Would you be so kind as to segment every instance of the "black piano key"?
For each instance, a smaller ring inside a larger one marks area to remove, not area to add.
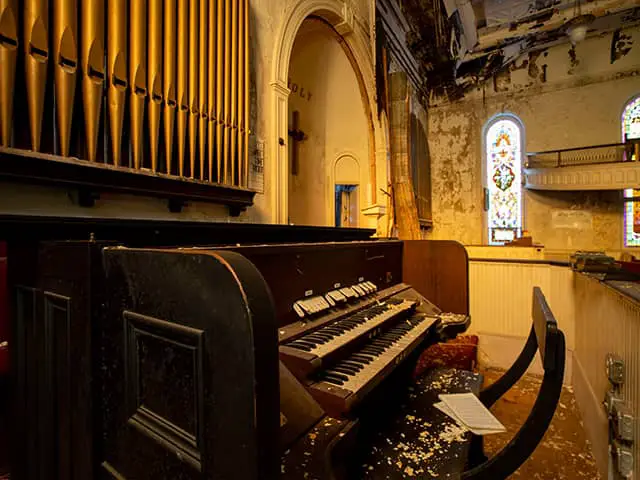
[[[305,341],[301,339],[298,339],[293,342],[297,345],[303,345],[308,347],[312,349],[313,349],[317,346],[314,343]]]
[[[375,357],[379,356],[381,354],[385,351],[381,349],[373,346],[369,346],[361,350],[365,353],[370,354]]]
[[[318,344],[322,344],[326,343],[331,339],[329,339],[324,336],[320,335],[313,333],[315,334],[308,335],[304,337],[303,336],[303,340],[312,340],[314,343]]]
[[[325,374],[343,381],[348,381],[349,377],[346,375],[338,371],[331,369],[324,372]]]
[[[348,320],[344,320],[340,322],[339,321],[340,325],[352,328],[358,326],[358,323],[354,321]]]
[[[309,352],[313,349],[305,345],[298,344],[295,342],[292,343],[286,344],[286,346]]]
[[[358,371],[364,368],[364,364],[350,359],[347,360],[343,360],[340,364],[341,366],[345,366],[358,370]]]
[[[339,372],[349,376],[355,375],[358,371],[354,367],[344,366],[341,364],[333,367],[332,370],[333,371]]]
[[[325,374],[321,374],[320,378],[325,381],[336,385],[343,385],[344,381],[331,375]]]
[[[385,344],[380,342],[376,343],[377,342],[373,342],[367,347],[369,348],[375,351],[375,350],[379,350],[380,352],[378,353],[382,353],[386,350],[386,346]]]
[[[330,335],[326,333],[316,333],[318,332],[314,333],[314,336],[324,339],[326,341],[330,341],[334,339],[335,337],[334,335]]]
[[[322,329],[321,328],[320,332],[327,335],[334,337],[337,335],[341,335],[343,333],[342,330],[340,330],[334,327],[326,327]]]
[[[365,362],[363,363],[367,364],[370,363],[373,359],[373,358],[367,355],[360,352],[357,354],[355,354],[350,357],[349,356],[349,360],[355,361],[359,363]]]
[[[326,343],[324,341],[307,335],[307,336],[302,337],[298,340],[300,340],[306,343],[310,343],[314,345],[314,346],[317,345],[324,343]]]

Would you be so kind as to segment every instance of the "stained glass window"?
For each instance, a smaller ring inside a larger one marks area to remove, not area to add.
[[[492,122],[486,133],[486,142],[488,211],[488,231],[489,245],[500,245],[510,241],[520,236],[522,229],[522,222],[521,143],[522,139],[520,127],[510,116],[503,116]]]
[[[640,246],[640,202],[627,201],[625,204],[624,227],[624,243],[626,247],[636,247]],[[623,142],[629,139],[640,138],[640,95],[628,103],[623,112],[621,124],[622,124],[622,138]],[[625,198],[640,197],[640,189],[625,189],[624,194]],[[634,154],[630,160],[640,161]]]

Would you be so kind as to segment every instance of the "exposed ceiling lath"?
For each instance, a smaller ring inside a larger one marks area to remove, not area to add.
[[[579,41],[586,36],[610,32],[640,24],[640,8],[637,0],[403,0],[400,4],[411,25],[412,31],[407,37],[409,48],[420,63],[429,91],[454,99],[462,95],[466,89],[494,75],[523,54],[540,50],[561,43]]]

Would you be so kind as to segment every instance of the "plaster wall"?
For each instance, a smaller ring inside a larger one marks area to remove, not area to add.
[[[252,129],[250,153],[254,156],[259,149],[264,158],[264,192],[256,194],[253,206],[236,218],[229,217],[227,209],[221,206],[202,203],[189,204],[180,214],[171,214],[162,200],[124,195],[103,195],[94,208],[82,208],[62,189],[37,187],[6,182],[0,183],[0,213],[19,214],[86,216],[100,216],[130,218],[215,221],[276,222],[273,200],[276,186],[271,176],[277,162],[273,152],[277,149],[278,137],[270,134],[276,115],[272,99],[273,66],[278,40],[282,38],[283,26],[292,9],[318,9],[318,14],[323,15],[329,5],[335,10],[349,12],[353,31],[348,35],[364,37],[366,49],[360,56],[371,62],[370,71],[364,70],[368,83],[373,82],[373,64],[372,21],[375,4],[373,0],[342,1],[338,0],[250,0],[250,25],[251,73]],[[376,139],[376,152],[380,151],[384,158],[384,146],[379,134]],[[367,153],[366,166],[370,160]],[[386,185],[386,177],[381,180]]]
[[[289,175],[289,222],[296,224],[333,226],[335,222],[333,211],[333,186],[338,179],[334,178],[336,162],[346,153],[357,161],[358,169],[354,182],[358,184],[359,206],[368,204],[367,194],[369,187],[367,163],[369,152],[369,134],[366,117],[358,84],[353,68],[337,40],[334,32],[327,26],[317,21],[304,21],[294,45],[290,66],[289,88],[291,92],[289,99],[290,120],[292,111],[299,111],[299,127],[307,137],[298,145],[298,175]],[[359,225],[363,224],[365,218],[360,218]],[[288,162],[292,162],[291,149]]]
[[[640,28],[623,31],[632,49],[611,64],[611,34],[589,38],[572,49],[569,43],[524,56],[516,61],[509,70],[482,84],[459,101],[450,103],[433,98],[429,114],[429,140],[432,174],[434,229],[431,238],[454,239],[470,246],[487,243],[483,205],[483,125],[495,115],[504,112],[515,113],[525,125],[525,150],[530,152],[620,142],[620,117],[623,106],[634,95],[640,93]],[[622,205],[620,192],[544,192],[524,191],[524,228],[530,231],[534,240],[552,249],[592,249],[619,250],[622,246]],[[568,211],[584,212],[581,222],[570,227],[560,226],[554,219],[554,212]]]

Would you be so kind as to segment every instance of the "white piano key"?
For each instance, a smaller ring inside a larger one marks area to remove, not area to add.
[[[430,328],[435,320],[431,321],[427,318],[407,332],[399,339],[386,349],[383,354],[378,356],[368,364],[366,364],[362,370],[356,374],[351,376],[349,380],[343,383],[340,387],[355,393],[363,388],[371,381],[385,368],[392,362],[398,363],[405,358],[401,355],[410,345]]]
[[[404,311],[408,311],[415,305],[415,301],[404,300],[402,303],[392,306],[384,312],[369,319],[365,322],[337,336],[331,341],[317,346],[309,352],[321,358],[326,355],[332,352],[372,329],[382,324],[390,318]],[[303,340],[303,336],[300,340]]]

